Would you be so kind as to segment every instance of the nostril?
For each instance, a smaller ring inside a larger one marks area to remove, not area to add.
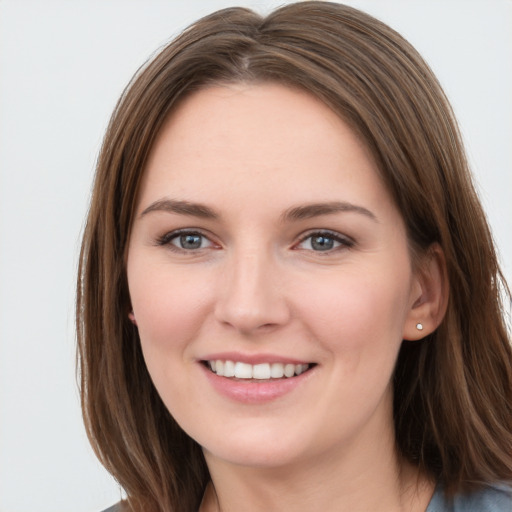
[[[215,316],[217,320],[226,326],[230,326],[246,334],[256,330],[261,331],[268,331],[286,323],[291,316],[281,288],[277,286],[275,274],[275,266],[263,255],[243,256],[236,257],[230,273],[219,285],[220,294],[215,305]]]

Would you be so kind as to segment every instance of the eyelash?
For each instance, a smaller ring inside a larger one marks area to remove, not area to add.
[[[196,230],[183,229],[167,233],[162,236],[157,238],[156,245],[161,246],[167,246],[171,250],[178,252],[196,252],[197,250],[204,249],[204,247],[200,247],[196,249],[188,249],[174,245],[172,242],[182,236],[196,236],[208,241],[212,245],[213,243],[205,234],[200,231]]]
[[[294,247],[298,247],[301,244],[310,239],[312,240],[315,238],[322,238],[332,240],[340,245],[339,246],[323,250],[303,249],[306,250],[310,250],[316,253],[324,253],[328,254],[339,250],[352,248],[355,244],[354,240],[346,236],[340,235],[339,233],[327,230],[321,230],[317,231],[313,231],[308,233],[304,236],[301,239]]]
[[[310,239],[319,238],[327,239],[339,244],[337,247],[328,248],[324,250],[302,249],[318,253],[324,253],[328,254],[341,249],[349,249],[355,245],[354,240],[335,232],[327,230],[311,231],[301,238],[298,243],[293,246],[294,249],[301,250],[300,245]],[[215,244],[205,234],[197,230],[182,229],[184,230],[173,231],[165,234],[157,238],[156,245],[161,246],[166,246],[171,250],[178,252],[187,252],[191,253],[206,248],[202,247],[188,249],[183,247],[179,247],[171,242],[182,236],[195,236],[208,241],[211,245]]]

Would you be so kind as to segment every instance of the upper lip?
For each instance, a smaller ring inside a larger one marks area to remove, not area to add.
[[[221,352],[210,354],[200,358],[201,361],[209,361],[216,360],[240,362],[253,365],[265,363],[299,364],[311,364],[311,361],[299,359],[292,357],[267,353],[251,354],[235,352]]]

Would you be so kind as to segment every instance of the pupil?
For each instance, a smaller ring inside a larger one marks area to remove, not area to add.
[[[201,244],[201,237],[198,235],[193,235],[187,234],[189,235],[181,235],[180,237],[180,241],[183,248],[188,249],[193,249],[200,248]]]
[[[315,236],[317,237],[313,237],[311,242],[313,249],[321,251],[325,251],[331,249],[332,249],[334,243],[333,239],[328,237],[322,236]]]

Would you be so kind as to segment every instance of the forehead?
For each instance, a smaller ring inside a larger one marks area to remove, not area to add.
[[[210,87],[194,93],[185,99],[166,121],[153,147],[145,169],[140,197],[167,192],[187,200],[207,200],[218,195],[231,198],[242,195],[249,196],[261,189],[266,190],[268,199],[277,192],[286,190],[288,196],[298,195],[297,200],[340,200],[340,190],[359,189],[359,193],[383,195],[382,185],[375,165],[366,147],[344,121],[320,100],[303,91],[272,83],[259,84],[239,84]]]
[[[188,95],[169,116],[157,139],[156,146],[165,138],[174,138],[176,143],[181,143],[192,134],[199,140],[206,143],[214,143],[220,148],[226,148],[235,135],[238,145],[230,147],[231,153],[236,154],[237,150],[246,151],[248,146],[252,149],[262,147],[268,151],[270,146],[266,144],[270,139],[276,154],[285,143],[295,142],[298,150],[305,140],[319,144],[323,139],[327,145],[337,139],[336,144],[340,144],[340,137],[347,139],[348,144],[357,144],[363,152],[367,148],[355,135],[345,122],[318,98],[298,88],[285,86],[277,82],[253,83],[235,83],[208,87]],[[247,145],[239,145],[245,141]]]

